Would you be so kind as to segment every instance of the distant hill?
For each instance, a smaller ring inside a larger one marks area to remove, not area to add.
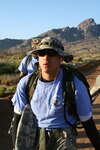
[[[74,52],[77,51],[85,52],[88,51],[90,53],[96,53],[96,52],[100,53],[100,24],[96,24],[96,23],[93,18],[90,18],[82,22],[76,27],[65,27],[57,29],[52,29],[46,32],[41,34],[38,36],[36,37],[41,37],[41,38],[49,36],[51,37],[55,37],[61,40],[65,48],[66,49],[70,52],[72,53],[74,50]],[[23,53],[29,50],[30,50],[31,46],[31,39],[24,40],[8,39],[3,39],[5,40],[0,40],[0,52],[5,53],[3,52],[16,53]]]
[[[23,53],[27,51],[27,50],[31,48],[31,39],[25,40],[10,39],[3,39],[5,40],[0,40],[0,52],[3,53]]]

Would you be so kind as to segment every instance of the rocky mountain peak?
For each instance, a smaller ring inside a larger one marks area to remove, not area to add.
[[[85,33],[91,26],[95,26],[96,24],[93,18],[90,18],[80,23],[77,28],[80,30],[84,30]]]

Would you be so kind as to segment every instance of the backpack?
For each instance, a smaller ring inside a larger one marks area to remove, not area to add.
[[[82,128],[81,121],[79,119],[76,108],[75,99],[75,88],[73,79],[75,75],[79,80],[81,80],[82,81],[86,88],[90,98],[90,100],[92,105],[92,98],[90,94],[89,85],[86,78],[78,69],[73,67],[74,66],[66,65],[62,64],[61,66],[63,70],[63,77],[62,82],[63,96],[64,112],[64,118],[67,123],[71,126],[75,128]],[[40,74],[40,71],[38,67],[37,71],[34,72],[29,78],[26,88],[26,92],[27,98],[29,101],[30,104],[30,101],[33,95],[35,88],[36,87],[38,78]],[[74,115],[77,121],[77,124],[72,124],[67,120],[66,115],[66,108],[67,108],[69,115]]]

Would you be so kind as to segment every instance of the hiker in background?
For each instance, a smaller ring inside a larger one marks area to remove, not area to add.
[[[77,149],[76,144],[76,140],[77,132],[75,127],[76,121],[74,114],[69,114],[69,106],[66,104],[65,108],[64,105],[64,101],[63,103],[64,96],[62,86],[63,79],[64,73],[63,67],[61,65],[62,61],[68,62],[72,61],[73,56],[64,51],[64,47],[60,41],[54,38],[47,37],[43,39],[42,40],[37,47],[38,48],[33,51],[33,54],[37,56],[38,58],[40,68],[40,72],[38,77],[36,86],[30,102],[30,104],[33,114],[35,114],[37,123],[34,127],[37,131],[36,134],[34,148],[32,149],[38,150],[36,149],[42,150],[40,149],[47,150],[75,150]],[[77,113],[85,130],[85,131],[93,146],[96,150],[100,150],[100,136],[97,130],[93,120],[92,112],[92,108],[89,97],[88,93],[83,83],[75,76],[73,78],[74,81],[75,91],[74,99],[75,97],[75,104],[77,109]],[[27,95],[26,89],[28,81],[29,76],[25,76],[27,77],[22,78],[18,84],[16,93],[15,94],[11,101],[14,106],[14,116],[13,139],[14,145],[15,143],[17,126],[23,111],[25,107],[29,102]],[[69,102],[71,102],[67,100],[69,99],[67,94],[65,90],[65,95],[67,96],[66,102]],[[67,122],[64,118],[64,112],[65,112],[65,117],[67,118]],[[66,107],[66,112],[64,110]],[[27,131],[29,130],[28,128]],[[24,145],[25,147],[25,142]]]
[[[33,38],[32,41],[31,46],[32,44],[32,51],[29,52],[28,55],[23,58],[18,68],[18,69],[20,72],[20,79],[26,75],[29,74],[33,73],[35,71],[35,67],[34,63],[35,65],[38,61],[32,53],[33,51],[39,43],[41,41],[40,38]]]
[[[19,72],[20,70],[19,79],[20,79],[25,76],[27,75],[31,75],[37,68],[38,67],[37,64],[38,66],[38,61],[35,56],[35,55],[32,54],[33,50],[34,50],[41,40],[40,38],[33,38],[31,44],[32,50],[28,52],[28,53],[22,60],[18,68]],[[10,125],[10,126],[8,130],[8,134],[11,135],[13,126],[13,122],[14,118],[13,117]]]

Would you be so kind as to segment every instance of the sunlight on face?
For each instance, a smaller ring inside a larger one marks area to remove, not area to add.
[[[58,69],[60,65],[61,59],[62,59],[61,56],[51,56],[53,57],[46,55],[44,57],[40,57],[39,55],[39,64],[42,71],[42,72],[49,73],[54,73],[55,71],[55,74]]]

